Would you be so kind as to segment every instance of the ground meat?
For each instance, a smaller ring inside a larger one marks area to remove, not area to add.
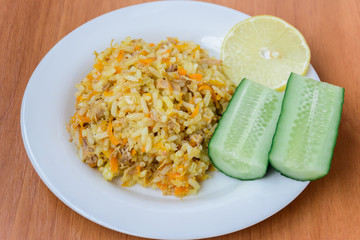
[[[203,58],[205,59],[200,59],[199,62],[200,64],[215,65],[221,65],[222,61],[220,60],[208,58]]]

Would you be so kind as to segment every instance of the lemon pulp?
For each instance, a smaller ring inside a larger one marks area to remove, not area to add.
[[[288,79],[291,72],[297,73],[303,75],[306,73],[310,62],[310,50],[302,34],[295,28],[285,21],[273,16],[255,16],[247,19],[239,23],[232,28],[226,36],[223,42],[221,50],[221,57],[223,61],[225,73],[233,82],[237,84],[245,77],[270,88],[284,91]]]

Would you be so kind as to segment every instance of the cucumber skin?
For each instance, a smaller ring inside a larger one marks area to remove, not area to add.
[[[272,144],[269,153],[269,162],[272,168],[273,168],[277,171],[282,175],[288,178],[298,181],[304,181],[302,182],[309,181],[313,181],[321,178],[325,176],[329,173],[334,151],[332,151],[331,157],[329,162],[328,169],[326,173],[316,178],[310,178],[298,179],[291,176],[286,175],[286,173],[280,172],[280,170],[275,167],[270,156],[272,147],[273,147],[276,132],[279,126],[279,121],[283,112],[283,107],[284,105],[282,104],[281,110],[278,122],[277,123],[275,133],[273,137]],[[342,112],[344,100],[344,96],[345,90],[346,89],[342,88],[342,97],[341,106],[339,110],[339,115],[337,128],[336,135],[333,141],[332,148],[334,150],[336,144],[336,140],[338,135],[340,123]],[[290,82],[288,81],[285,91],[283,101],[284,102],[287,97],[288,93],[286,90],[291,83],[291,80]],[[291,73],[289,77],[289,79],[290,79],[292,75],[298,75],[294,73]]]
[[[265,175],[268,169],[269,163],[269,161],[267,161],[266,169],[263,175],[258,177],[259,178],[245,179],[237,177],[231,175],[226,173],[219,168],[217,166],[216,161],[213,160],[210,153],[210,145],[213,138],[210,138],[210,140],[208,144],[208,155],[210,159],[210,160],[216,169],[225,175],[232,178],[244,181],[250,181],[263,178]],[[234,92],[234,95],[242,85],[244,79],[246,79],[247,78],[243,78],[236,88]],[[218,129],[218,128],[222,120],[222,118],[220,118],[220,119],[217,126],[216,127],[213,134],[213,136]],[[234,98],[231,98],[228,104],[228,106],[230,105],[233,99]],[[228,109],[226,109],[223,114],[224,115],[227,110]]]

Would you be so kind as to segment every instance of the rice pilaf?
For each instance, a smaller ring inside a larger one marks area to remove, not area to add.
[[[212,168],[207,152],[208,143],[222,114],[225,110],[236,86],[222,73],[221,61],[210,57],[205,49],[190,41],[181,41],[170,37],[158,44],[148,43],[140,39],[132,39],[128,37],[119,44],[113,44],[100,54],[96,53],[95,63],[90,73],[77,85],[76,102],[76,111],[68,125],[68,130],[78,150],[79,158],[90,166],[98,168],[107,181],[120,176],[123,186],[131,186],[137,183],[145,187],[159,188],[166,195],[184,196],[197,193],[200,188],[200,182],[209,177],[208,173]]]

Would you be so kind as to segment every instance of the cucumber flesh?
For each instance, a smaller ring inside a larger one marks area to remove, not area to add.
[[[273,143],[269,156],[270,164],[283,175],[300,181],[314,180],[325,176],[329,170],[338,132],[338,128],[340,120],[344,96],[344,89],[324,82],[319,82],[309,78],[292,73],[289,78],[276,131],[274,136]]]
[[[278,118],[280,113],[283,94],[247,79],[243,79],[237,88],[211,139],[209,143],[208,152],[213,165],[219,170],[225,174],[231,177],[244,180],[251,180],[260,178],[265,175],[268,165],[268,156],[270,149]]]

